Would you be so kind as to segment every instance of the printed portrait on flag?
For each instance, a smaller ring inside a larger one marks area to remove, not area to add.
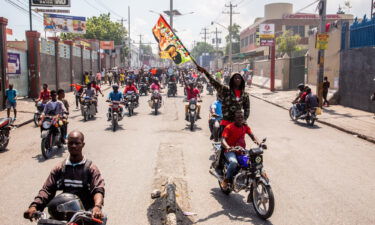
[[[191,59],[190,55],[177,36],[172,31],[169,25],[161,15],[156,24],[153,28],[152,31],[155,38],[159,44],[159,56],[164,59],[171,59],[178,65],[190,61]]]

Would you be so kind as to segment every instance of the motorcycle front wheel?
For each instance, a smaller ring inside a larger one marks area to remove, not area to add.
[[[83,115],[85,123],[87,120],[88,122],[89,117],[88,113],[85,111],[84,111]]]
[[[292,106],[289,110],[289,114],[292,121],[297,121],[297,117],[296,117],[294,108]]]
[[[38,128],[40,117],[40,115],[35,113],[34,116],[34,121],[33,119],[35,126],[37,126]]]
[[[158,113],[158,108],[157,104],[155,104],[154,115],[157,115]]]
[[[266,185],[262,182],[256,182],[256,186],[255,188],[253,184],[251,187],[250,194],[252,198],[252,203],[254,208],[256,212],[259,217],[265,220],[272,216],[274,209],[275,202],[273,192],[270,186]]]
[[[9,143],[9,135],[10,134],[6,135],[3,133],[1,133],[0,136],[0,151],[4,151],[7,147]]]
[[[52,153],[52,142],[53,141],[50,139],[54,137],[52,135],[48,135],[47,137],[42,139],[41,144],[41,148],[42,154],[45,159],[49,159],[51,157]]]

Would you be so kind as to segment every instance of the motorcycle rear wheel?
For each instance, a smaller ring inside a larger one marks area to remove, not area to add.
[[[251,187],[250,194],[252,198],[252,203],[254,208],[256,212],[259,217],[265,220],[272,216],[274,210],[275,202],[273,192],[271,187],[266,185],[262,182],[258,182],[256,183],[257,187],[255,188],[253,184]],[[266,205],[268,202],[268,208]],[[261,187],[261,190],[258,188]]]

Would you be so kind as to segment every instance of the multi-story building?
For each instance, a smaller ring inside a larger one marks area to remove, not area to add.
[[[257,45],[256,37],[257,29],[260,24],[266,23],[271,24],[275,24],[275,32],[276,36],[281,35],[284,31],[289,30],[293,31],[294,34],[298,34],[301,38],[300,45],[305,45],[307,48],[309,37],[308,33],[310,29],[320,26],[320,16],[317,14],[293,13],[293,4],[287,3],[273,3],[265,5],[264,13],[264,17],[255,19],[254,23],[248,27],[243,30],[240,34],[240,53],[256,52],[263,51],[264,55],[268,55],[268,47],[261,47]],[[327,23],[333,23],[336,21],[353,21],[353,15],[345,14],[327,14]]]

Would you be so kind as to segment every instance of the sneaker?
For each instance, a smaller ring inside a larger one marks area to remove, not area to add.
[[[189,121],[188,115],[185,115],[185,120],[188,121]]]

